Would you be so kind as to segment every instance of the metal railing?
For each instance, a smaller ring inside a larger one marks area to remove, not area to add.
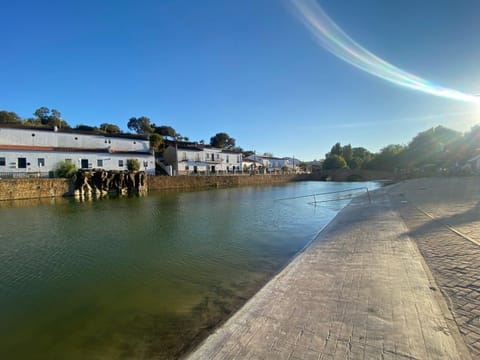
[[[0,172],[0,179],[24,178],[51,178],[55,177],[53,171],[44,172],[40,172],[36,171],[38,172]]]
[[[358,187],[356,188],[328,192],[305,195],[295,197],[283,198],[274,200],[277,201],[291,200],[303,198],[313,198],[313,202],[310,203],[314,204],[328,202],[346,200],[350,199],[354,196],[359,194],[358,190],[365,190],[370,204],[371,202],[371,198],[369,190],[367,187]],[[317,200],[317,197],[336,194],[346,193],[349,192],[348,196],[339,197],[332,199]],[[357,191],[357,193],[352,193],[353,191]]]

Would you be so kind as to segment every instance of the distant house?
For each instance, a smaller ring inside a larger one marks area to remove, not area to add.
[[[174,175],[182,175],[201,174],[205,175],[212,174],[236,174],[241,173],[242,167],[242,154],[237,152],[194,143],[181,142],[173,143],[169,143],[164,153],[164,160],[165,164],[173,167]]]
[[[300,163],[299,159],[290,158],[286,157],[282,158],[254,154],[247,157],[246,159],[255,163],[255,166],[259,171],[269,173],[279,173],[285,171],[297,171]]]
[[[471,169],[477,171],[479,171],[480,169],[480,154],[477,154],[477,155],[468,160],[466,163],[467,166],[470,166]]]
[[[65,161],[74,163],[78,169],[89,169],[96,168],[108,170],[127,170],[127,159],[137,159],[141,165],[141,169],[150,174],[155,174],[155,159],[147,138],[135,135],[119,134],[95,134],[83,132],[41,128],[13,127],[2,125],[0,129],[0,176],[18,176],[33,173],[44,176],[52,173],[59,162]]]

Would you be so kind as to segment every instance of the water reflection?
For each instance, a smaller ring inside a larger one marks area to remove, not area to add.
[[[0,327],[0,358],[38,358],[38,353],[49,359],[120,358],[174,358],[186,351],[251,296],[296,253],[333,217],[342,205],[337,202],[315,207],[300,199],[284,202],[274,200],[342,188],[356,184],[320,183],[310,182],[271,187],[251,187],[191,192],[171,192],[151,193],[146,197],[117,197],[80,202],[70,199],[49,199],[45,201],[0,203],[0,224],[3,230],[0,237],[0,305],[2,312]]]

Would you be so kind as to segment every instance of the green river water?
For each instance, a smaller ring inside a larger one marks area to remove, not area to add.
[[[312,197],[278,201],[279,199],[366,186],[371,189],[379,186],[374,183],[301,182],[271,187],[248,187],[189,192],[155,192],[143,197],[125,197],[93,200],[80,202],[73,199],[7,202],[0,203],[0,359],[162,359],[177,358],[189,351],[238,308],[298,253],[347,202],[333,201],[312,205]],[[318,196],[316,201],[345,195]]]

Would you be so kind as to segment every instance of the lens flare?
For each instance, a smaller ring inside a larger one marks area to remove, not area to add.
[[[356,42],[337,25],[324,11],[315,0],[290,0],[293,4],[298,13],[300,19],[304,24],[313,34],[323,47],[336,56],[348,63],[366,72],[398,85],[437,96],[460,101],[480,103],[480,97],[440,86],[407,72],[395,66],[380,58],[363,47]]]

